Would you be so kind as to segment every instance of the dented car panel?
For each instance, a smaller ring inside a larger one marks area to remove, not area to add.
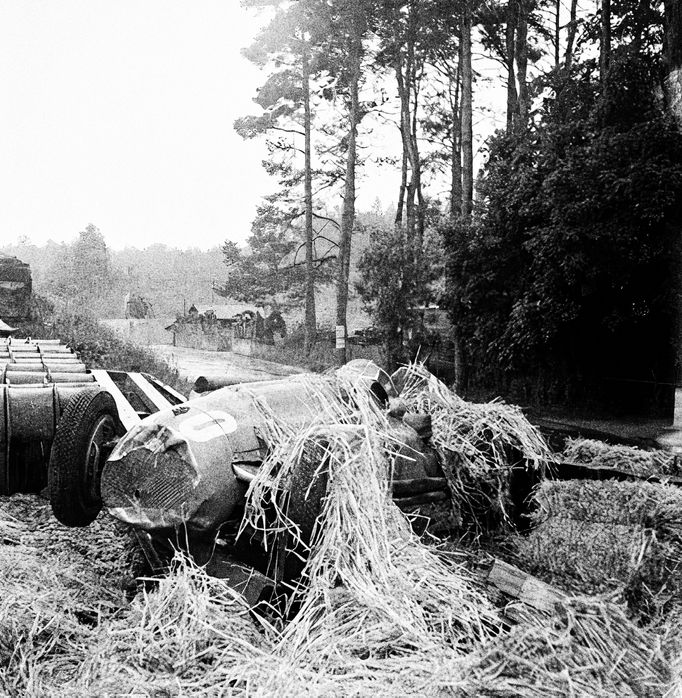
[[[321,398],[302,381],[290,377],[277,380],[227,386],[146,417],[120,440],[103,468],[100,486],[103,504],[113,516],[152,535],[183,527],[191,534],[215,534],[244,504],[246,492],[266,456],[265,428],[272,415],[294,427],[310,424],[323,410]],[[435,451],[430,443],[430,426],[419,433],[403,419],[389,416],[389,428],[396,448],[394,470],[394,498],[400,507],[402,498],[408,507],[446,497],[447,486]],[[373,364],[356,362],[344,368],[345,378],[365,387],[384,405],[389,404],[386,392],[380,381],[380,370]],[[410,483],[419,483],[415,492]]]
[[[208,532],[219,528],[243,499],[247,486],[247,478],[236,473],[233,464],[260,464],[265,456],[265,444],[259,436],[259,429],[266,421],[263,405],[291,424],[306,424],[319,410],[319,406],[304,385],[291,381],[271,381],[245,386],[230,386],[148,417],[126,434],[116,446],[103,469],[101,483],[102,500],[112,515],[131,525],[150,531],[186,525],[191,531]]]

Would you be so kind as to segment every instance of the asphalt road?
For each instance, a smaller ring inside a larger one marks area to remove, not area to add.
[[[304,369],[228,352],[217,352],[165,345],[153,345],[151,348],[178,368],[180,375],[193,383],[198,376],[223,376],[231,380],[244,382],[264,380],[268,380],[305,372]]]

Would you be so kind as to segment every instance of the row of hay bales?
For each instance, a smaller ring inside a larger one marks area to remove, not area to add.
[[[39,516],[36,526],[29,500],[0,500],[0,585],[0,694],[15,696],[385,696],[577,696],[676,696],[678,648],[672,603],[663,601],[676,579],[674,537],[680,509],[669,485],[651,485],[643,502],[642,483],[541,483],[532,531],[523,537],[514,531],[509,453],[520,454],[532,473],[539,474],[550,455],[539,436],[518,411],[498,403],[477,407],[464,402],[415,366],[400,393],[411,408],[432,414],[434,446],[440,451],[452,490],[457,529],[504,534],[504,546],[516,552],[513,561],[567,591],[548,612],[517,604],[486,587],[465,565],[466,554],[448,554],[417,536],[391,500],[389,481],[394,447],[386,441],[385,415],[359,393],[353,396],[356,409],[349,410],[350,385],[341,392],[323,377],[310,388],[325,394],[328,409],[303,432],[271,419],[271,453],[254,484],[246,515],[251,525],[298,533],[286,514],[287,488],[303,453],[326,443],[330,482],[299,586],[290,598],[293,617],[251,613],[227,585],[180,559],[173,573],[154,586],[140,585],[136,594],[126,593],[136,564],[127,540],[105,515],[77,538]],[[608,529],[623,526],[623,541],[637,540],[606,568],[602,556],[586,557],[595,536],[577,541],[587,519]],[[652,592],[643,604],[625,604],[629,592],[646,588]],[[264,517],[263,500],[276,506],[279,518]],[[555,529],[572,527],[571,549]]]
[[[536,495],[538,506],[533,515],[534,526],[529,535],[517,538],[518,559],[525,569],[562,589],[587,594],[602,594],[617,591],[622,593],[632,613],[643,615],[646,620],[661,618],[672,611],[682,599],[682,490],[677,486],[639,481],[632,482],[567,480],[543,482]]]

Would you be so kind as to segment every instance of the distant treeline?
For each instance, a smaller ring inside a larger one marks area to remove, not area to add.
[[[103,236],[95,226],[89,225],[73,242],[61,243],[50,241],[40,247],[23,238],[2,248],[3,253],[13,255],[31,265],[34,291],[54,304],[57,309],[70,311],[86,308],[99,318],[119,318],[124,316],[126,294],[137,294],[151,304],[155,317],[174,317],[193,303],[210,303],[214,301],[212,286],[223,281],[225,274],[223,255],[218,246],[205,251],[197,249],[186,250],[155,244],[143,249],[127,247],[122,250],[112,250],[106,246]]]

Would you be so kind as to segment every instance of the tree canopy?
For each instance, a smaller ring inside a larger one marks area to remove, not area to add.
[[[470,361],[482,378],[551,375],[539,388],[543,398],[565,399],[577,389],[638,396],[637,390],[623,390],[623,381],[672,381],[673,273],[682,201],[682,139],[660,100],[660,53],[650,51],[653,29],[640,29],[637,35],[622,23],[617,25],[623,38],[612,53],[605,83],[592,59],[577,61],[568,72],[550,73],[534,86],[543,96],[529,128],[522,133],[501,133],[490,141],[488,160],[480,178],[478,207],[470,225],[457,225],[444,230],[450,251],[446,300],[454,322],[465,337]]]

